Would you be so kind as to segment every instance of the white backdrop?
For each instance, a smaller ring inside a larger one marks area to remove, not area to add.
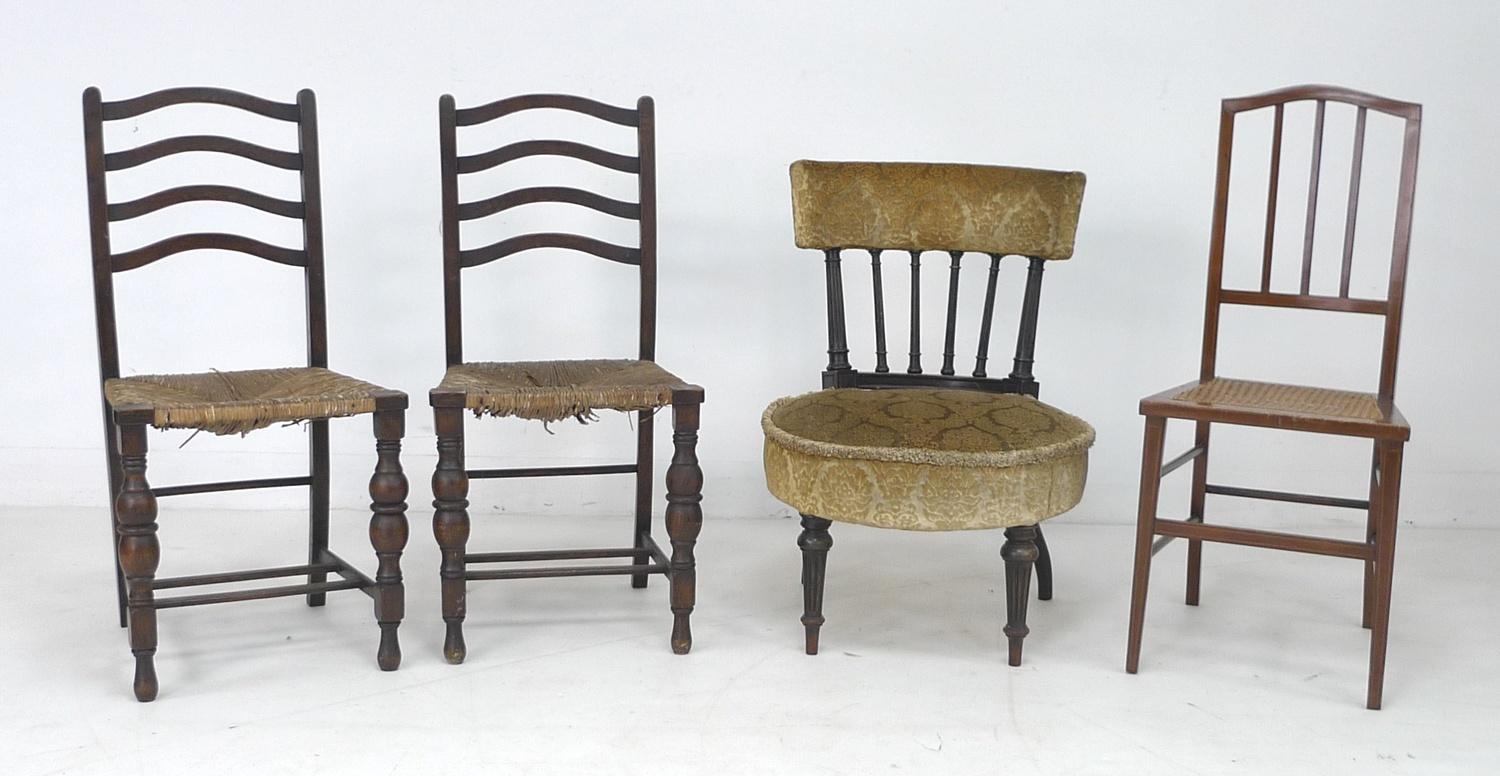
[[[0,505],[105,503],[82,160],[80,92],[97,84],[108,101],[176,85],[220,85],[286,102],[306,86],[319,96],[333,368],[411,393],[406,457],[416,524],[425,520],[433,438],[425,394],[442,373],[436,102],[447,91],[463,106],[530,91],[573,92],[624,105],[647,93],[658,100],[661,299],[659,361],[707,389],[701,446],[708,518],[785,514],[761,482],[759,412],[774,397],[815,388],[824,358],[821,256],[792,246],[786,167],[794,158],[965,161],[1085,170],[1089,177],[1074,260],[1050,265],[1044,289],[1036,371],[1046,400],[1092,421],[1099,431],[1088,495],[1072,520],[1130,520],[1139,461],[1138,398],[1196,375],[1219,99],[1297,83],[1333,82],[1426,105],[1398,402],[1416,429],[1407,453],[1406,517],[1420,524],[1495,525],[1497,404],[1494,294],[1500,279],[1485,227],[1497,214],[1500,11],[1493,3],[1075,3],[611,4],[160,2],[128,5],[6,4],[0,29],[0,190],[6,264],[0,340]],[[295,271],[235,255],[180,255],[119,279],[125,372],[292,365],[301,357],[300,285]],[[532,252],[469,274],[469,357],[630,356],[635,288],[624,268],[588,259]],[[1228,315],[1221,372],[1373,390],[1379,337],[1375,327],[1296,313]],[[1361,495],[1369,450],[1353,442],[1246,431],[1217,435],[1212,480],[1235,484]],[[154,433],[153,482],[300,472],[303,431],[277,428],[236,440]],[[612,414],[594,429],[492,421],[471,425],[471,464],[622,460],[633,447],[628,418]],[[598,513],[628,509],[629,478],[476,484],[472,498],[481,510]],[[368,419],[334,422],[336,507],[362,507],[371,449]],[[1338,250],[1348,154],[1347,120],[1330,113],[1320,267]],[[1298,237],[1306,174],[1289,127],[1282,233]],[[868,365],[867,270],[850,264],[851,336]],[[202,506],[300,504],[300,491],[201,497]],[[180,128],[124,122],[108,138],[116,149]],[[1244,167],[1250,200],[1263,197],[1264,147]],[[935,262],[928,271],[929,316],[940,315],[943,273]],[[1007,365],[1013,315],[997,321],[995,363]],[[1377,185],[1383,145],[1372,133],[1366,186]],[[1379,268],[1357,276],[1358,294],[1379,296]],[[893,306],[892,342],[904,342],[905,309]],[[583,126],[558,116],[517,131]],[[903,272],[890,271],[888,298],[904,298]],[[1002,280],[1017,303],[1018,263]],[[156,221],[165,235],[186,213]],[[1254,266],[1258,239],[1240,253]],[[1360,248],[1380,253],[1378,234]]]

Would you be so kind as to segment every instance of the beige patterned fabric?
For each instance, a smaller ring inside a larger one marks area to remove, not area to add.
[[[155,428],[198,428],[219,435],[240,434],[279,423],[289,423],[374,412],[376,394],[385,391],[378,386],[322,368],[300,367],[290,368],[184,374],[144,375],[106,380],[104,389],[107,402],[113,407],[145,405],[153,408]]]
[[[962,164],[831,162],[801,160],[790,167],[796,245],[805,248],[870,248],[908,250],[950,250],[1019,255],[1058,260],[1071,257],[1085,182],[1084,173]]]
[[[512,416],[533,420],[554,421],[570,418],[586,421],[592,419],[596,409],[627,411],[651,410],[672,404],[673,390],[688,387],[682,380],[651,361],[598,359],[524,362],[473,362],[450,366],[438,390],[463,390],[467,406],[477,415]]]
[[[961,530],[1034,524],[1070,509],[1081,499],[1087,472],[1087,452],[1095,437],[1088,423],[1027,396],[946,389],[877,389],[833,389],[777,400],[763,413],[764,459],[768,488],[777,498],[803,513],[838,521],[909,530]]]
[[[1307,415],[1378,421],[1385,419],[1375,395],[1367,393],[1243,380],[1215,378],[1196,385],[1174,396],[1175,400],[1223,406],[1234,406]]]

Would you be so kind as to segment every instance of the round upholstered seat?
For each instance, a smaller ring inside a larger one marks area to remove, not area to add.
[[[1024,395],[934,388],[830,389],[774,401],[763,414],[765,472],[771,493],[800,512],[832,520],[911,530],[958,530],[1031,525],[1071,509],[1082,497],[1087,471],[1087,451],[1094,441],[1094,429],[1083,420]]]

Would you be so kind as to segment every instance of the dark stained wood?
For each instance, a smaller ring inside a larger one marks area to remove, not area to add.
[[[875,373],[889,373],[887,357],[887,334],[886,329],[882,270],[880,258],[883,251],[873,248],[869,252],[872,263],[872,282],[875,334],[875,354],[876,360]]]
[[[86,173],[100,370],[100,391],[114,529],[121,537],[116,558],[122,625],[128,624],[137,665],[136,696],[143,701],[156,697],[157,684],[151,658],[155,647],[155,609],[305,594],[308,605],[323,606],[328,591],[358,588],[376,599],[377,619],[383,632],[379,663],[392,668],[400,658],[394,632],[403,611],[396,538],[404,545],[404,517],[397,521],[394,487],[405,394],[388,390],[377,397],[377,435],[382,437],[374,533],[381,568],[376,578],[367,577],[328,550],[329,455],[327,421],[310,421],[308,475],[175,485],[153,489],[145,484],[145,427],[155,419],[150,407],[110,407],[103,395],[104,381],[121,376],[112,279],[115,272],[139,269],[175,253],[208,249],[235,251],[302,269],[305,281],[307,366],[324,367],[328,365],[319,168],[315,99],[310,89],[299,92],[295,103],[280,103],[222,89],[188,86],[115,102],[103,102],[97,87],[83,92]],[[160,548],[155,537],[155,498],[225,491],[308,485],[309,489],[308,562],[304,566],[257,569],[153,580]],[[296,124],[300,146],[295,153],[270,149],[230,137],[187,135],[107,154],[103,142],[103,122],[132,118],[164,107],[187,103],[217,104]],[[300,196],[296,202],[220,184],[190,184],[149,194],[127,202],[109,204],[106,174],[186,152],[228,153],[299,174]],[[280,248],[242,235],[203,232],[174,235],[134,250],[112,253],[109,223],[136,218],[183,202],[221,201],[300,220],[304,243],[300,249]],[[302,584],[155,599],[153,589],[218,584],[306,574]],[[339,574],[341,581],[328,582],[329,573]]]
[[[1005,565],[1007,617],[1003,630],[1009,642],[1008,662],[1012,667],[1021,665],[1023,641],[1029,633],[1026,616],[1033,565],[1039,555],[1036,543],[1036,528],[1033,524],[1005,528],[1006,540],[1001,549],[1001,555]]]
[[[909,364],[906,372],[910,374],[921,374],[923,370],[920,361],[920,267],[921,251],[911,251],[910,315]]]
[[[828,360],[827,373],[836,374],[849,371],[848,348],[844,309],[844,296],[842,280],[841,254],[838,249],[825,250],[825,281],[827,301],[828,345]]]
[[[819,638],[820,630],[825,621],[822,611],[826,573],[827,555],[833,543],[829,530],[832,524],[829,520],[804,514],[800,517],[802,530],[797,542],[802,554],[802,583],[804,594],[804,612],[801,618],[805,631],[805,652],[809,655],[817,655],[819,648]]]
[[[939,374],[946,375],[955,375],[954,367],[956,322],[958,303],[958,286],[961,264],[962,252],[952,250],[949,279],[947,311],[945,334],[945,343],[943,363]]]
[[[1037,548],[1038,554],[1034,564],[1037,581],[1038,600],[1046,601],[1053,599],[1053,583],[1050,553],[1043,535],[1039,527],[1033,526],[1036,530],[1034,541]]]
[[[1139,407],[1146,420],[1126,668],[1132,674],[1138,669],[1151,555],[1176,537],[1189,539],[1186,603],[1199,604],[1202,542],[1211,541],[1353,559],[1364,562],[1363,624],[1372,630],[1367,707],[1374,709],[1381,706],[1402,449],[1412,430],[1393,402],[1420,132],[1421,106],[1336,87],[1302,86],[1222,102],[1200,379],[1142,399]],[[1178,400],[1179,393],[1216,377],[1219,308],[1224,303],[1381,315],[1384,320],[1379,386],[1372,398],[1381,415],[1374,420],[1341,415]],[[1373,439],[1374,451],[1368,500],[1213,484],[1207,482],[1209,429],[1214,422]],[[1272,140],[1272,176],[1259,291],[1223,289],[1225,230],[1235,118],[1242,112],[1274,106],[1276,122]],[[1405,125],[1389,280],[1384,301],[1348,297],[1368,112],[1375,111],[1399,118]],[[1269,283],[1282,119],[1286,103],[1316,101],[1308,203],[1303,242],[1300,293],[1271,293]],[[1328,101],[1356,106],[1355,133],[1338,297],[1309,293],[1324,120]],[[1367,510],[1366,536],[1358,541],[1208,524],[1203,519],[1207,494]],[[1157,517],[1160,478],[1191,459],[1195,462],[1189,516],[1185,521]],[[1161,451],[1165,424],[1170,417],[1194,421],[1196,429],[1194,447],[1163,467]]]
[[[990,262],[975,365],[972,377],[985,378],[991,334],[999,268],[1002,257],[997,254],[990,254]]]
[[[373,420],[378,462],[368,488],[373,503],[369,534],[378,559],[375,595],[375,615],[381,631],[377,662],[382,671],[394,671],[400,666],[401,654],[396,632],[404,615],[404,588],[399,561],[408,539],[408,525],[405,513],[408,484],[399,462],[401,440],[404,435],[404,411],[383,410],[375,412]]]
[[[639,267],[639,360],[656,361],[657,247],[655,109],[652,98],[641,96],[634,109],[617,107],[573,95],[520,95],[461,110],[447,94],[439,100],[439,144],[442,185],[442,233],[446,361],[449,366],[463,363],[461,272],[522,251],[540,248],[572,250]],[[636,461],[624,464],[466,469],[464,463],[464,392],[434,389],[429,395],[434,412],[439,458],[433,478],[435,535],[441,550],[442,609],[446,628],[444,655],[450,663],[461,663],[468,654],[463,634],[467,581],[612,575],[630,576],[632,587],[645,588],[651,574],[667,575],[674,618],[672,649],[683,654],[690,648],[689,616],[695,604],[695,561],[692,549],[701,524],[701,477],[694,452],[702,388],[685,385],[673,395],[675,457],[668,474],[666,526],[673,545],[669,558],[651,537],[654,425],[653,412],[637,412]],[[469,553],[469,480],[631,474],[636,481],[631,548]],[[457,128],[487,123],[515,113],[538,109],[573,111],[635,129],[637,152],[629,156],[562,139],[522,140],[463,157],[457,153]],[[537,201],[570,204],[638,222],[638,247],[616,245],[582,235],[551,233],[521,235],[468,251],[460,248],[461,224]],[[459,176],[483,172],[511,161],[532,156],[568,156],[637,177],[637,202],[626,202],[577,188],[545,186],[518,189],[477,201],[459,200]],[[495,569],[474,568],[477,564],[629,557],[629,565],[588,565]]]
[[[1034,363],[1035,343],[1039,312],[1041,285],[1045,261],[1034,257],[1029,259],[1027,280],[1012,371],[1010,378],[1025,384],[1034,382],[1032,369]]]

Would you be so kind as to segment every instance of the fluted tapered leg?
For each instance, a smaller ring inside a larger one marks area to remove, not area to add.
[[[694,607],[696,578],[694,546],[702,525],[701,492],[703,477],[696,453],[699,423],[700,405],[696,403],[673,404],[673,433],[674,455],[666,475],[667,500],[666,527],[672,549],[668,572],[670,580],[670,603],[674,618],[670,646],[675,654],[686,654],[691,650],[692,640],[689,619]]]
[[[115,499],[118,535],[117,550],[119,565],[124,575],[127,594],[127,611],[129,642],[135,660],[134,693],[137,700],[144,702],[155,700],[158,692],[158,682],[154,667],[154,655],[157,644],[156,613],[154,606],[153,582],[160,558],[160,546],[156,534],[157,504],[146,478],[146,425],[130,425],[119,428],[121,471],[121,484]]]
[[[833,544],[829,529],[832,521],[803,513],[801,520],[802,531],[797,542],[802,554],[802,582],[804,598],[804,612],[801,618],[805,631],[805,650],[808,655],[818,654],[820,628],[826,622],[822,612],[823,604],[827,555]]]
[[[465,467],[463,409],[458,407],[434,407],[438,460],[432,479],[434,502],[433,530],[442,555],[440,570],[442,615],[445,625],[444,658],[451,664],[461,664],[467,656],[462,627],[466,613],[465,578],[465,549],[470,533],[470,519],[467,511],[469,482]]]
[[[375,413],[374,420],[377,454],[377,463],[369,486],[372,514],[370,526],[370,538],[378,559],[374,602],[375,616],[382,634],[376,660],[381,670],[392,671],[399,667],[402,658],[396,631],[404,615],[404,589],[399,559],[408,539],[408,525],[406,517],[408,483],[400,465],[399,456],[404,429],[404,410],[382,410]]]
[[[1023,641],[1029,632],[1026,622],[1030,583],[1033,572],[1033,566],[1039,554],[1036,542],[1037,530],[1034,525],[1012,527],[1005,529],[1006,540],[1001,549],[1001,555],[1005,565],[1007,608],[1007,620],[1003,630],[1009,642],[1008,662],[1012,667],[1021,665]]]

